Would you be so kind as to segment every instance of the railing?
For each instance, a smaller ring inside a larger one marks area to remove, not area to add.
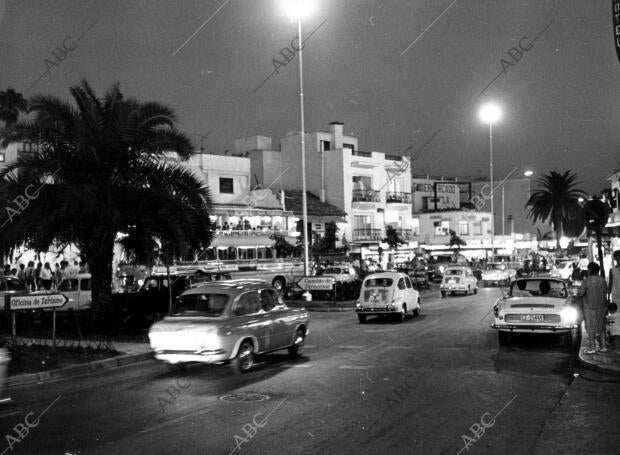
[[[387,192],[386,195],[386,202],[389,203],[396,203],[411,204],[412,199],[411,198],[411,193],[399,192]]]
[[[362,157],[372,158],[372,152],[368,152],[360,151],[353,150],[352,153],[353,156],[357,156]]]
[[[263,227],[258,227],[254,229],[230,229],[226,230],[222,229],[216,229],[216,235],[233,236],[268,236],[274,234],[280,234],[286,236],[290,233],[295,231],[281,230]]]
[[[352,190],[352,202],[380,202],[380,196],[379,191],[368,189],[361,190]]]
[[[392,155],[386,154],[385,157],[386,160],[397,161],[402,161],[402,156],[396,155]]]
[[[381,240],[381,229],[365,228],[359,228],[353,230],[353,240]]]

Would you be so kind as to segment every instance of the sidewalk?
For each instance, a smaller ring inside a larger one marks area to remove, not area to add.
[[[620,375],[620,337],[611,337],[611,341],[607,345],[608,352],[604,353],[598,352],[594,354],[586,354],[588,338],[583,322],[582,324],[582,334],[581,345],[579,350],[578,359],[579,363],[585,367],[611,374]]]
[[[122,354],[111,358],[84,363],[71,365],[53,370],[34,373],[21,374],[7,377],[5,385],[6,387],[22,385],[38,384],[53,381],[64,378],[83,375],[104,369],[108,369],[147,360],[153,357],[153,354],[148,343],[138,343],[112,342],[114,348]]]

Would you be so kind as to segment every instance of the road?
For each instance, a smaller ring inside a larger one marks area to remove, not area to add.
[[[501,291],[487,287],[474,296],[440,298],[438,291],[422,297],[423,315],[402,323],[374,320],[360,326],[353,313],[312,313],[305,357],[291,361],[284,353],[265,357],[253,372],[239,377],[223,366],[193,366],[180,371],[153,360],[67,381],[10,389],[13,402],[0,408],[0,430],[5,433],[5,453],[30,454],[250,454],[358,454],[571,453],[619,453],[620,441],[618,422],[620,395],[617,384],[608,377],[582,372],[575,365],[575,350],[562,346],[556,337],[517,338],[511,346],[499,348],[496,333],[490,329],[492,303]],[[615,433],[604,428],[610,421]]]

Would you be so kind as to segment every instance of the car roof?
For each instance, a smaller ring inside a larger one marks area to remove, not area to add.
[[[378,273],[374,273],[369,275],[364,279],[366,280],[374,278],[393,278],[391,279],[405,277],[408,275],[400,272],[380,272]]]
[[[227,280],[211,282],[204,282],[183,292],[182,295],[195,294],[209,292],[217,293],[236,294],[244,292],[261,290],[267,288],[274,289],[267,281],[256,279],[239,279],[235,280]]]

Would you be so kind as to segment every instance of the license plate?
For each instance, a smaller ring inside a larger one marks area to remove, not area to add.
[[[453,279],[450,279],[449,282],[449,284],[454,284],[457,282]]]
[[[525,315],[521,315],[521,320],[524,321],[544,321],[544,315],[540,314],[527,314]]]

